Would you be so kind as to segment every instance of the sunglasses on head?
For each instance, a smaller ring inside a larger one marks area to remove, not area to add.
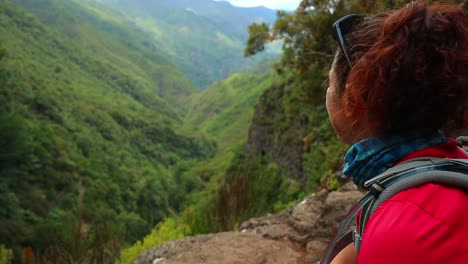
[[[355,25],[359,23],[364,17],[360,15],[354,14],[349,14],[339,19],[334,23],[332,27],[333,33],[332,35],[335,40],[338,41],[341,50],[345,56],[347,60],[350,67],[352,67],[351,61],[346,51],[346,47],[344,39],[344,36],[352,31]]]

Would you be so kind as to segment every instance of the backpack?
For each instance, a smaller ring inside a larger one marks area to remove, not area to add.
[[[422,157],[409,160],[401,163],[393,167],[381,174],[365,182],[364,186],[368,191],[358,202],[354,204],[340,224],[331,239],[319,264],[329,264],[340,251],[350,244],[354,242],[356,251],[359,251],[366,223],[377,208],[384,202],[393,196],[402,191],[429,183],[432,183],[459,188],[468,191],[468,159],[456,159],[442,158]],[[360,210],[361,212],[358,226],[349,231],[350,223],[352,223]],[[461,137],[456,140],[465,144],[468,137]]]

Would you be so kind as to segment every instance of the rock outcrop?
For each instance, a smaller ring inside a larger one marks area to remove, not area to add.
[[[297,179],[306,180],[303,165],[303,154],[304,147],[303,136],[310,132],[303,119],[296,115],[288,117],[287,110],[283,104],[285,93],[285,89],[284,85],[273,85],[262,95],[256,107],[249,131],[248,141],[245,150],[246,152],[255,156],[262,155],[279,165],[283,172],[288,173],[292,173]]]
[[[344,215],[350,208],[363,194],[351,183],[347,183],[340,190],[330,192],[323,190],[302,200],[292,207],[279,213],[252,219],[242,224],[236,231],[190,237],[170,242],[148,250],[138,257],[134,264],[194,264],[202,263],[213,264],[231,264],[250,263],[254,264],[283,263],[316,263],[320,258],[329,238]]]

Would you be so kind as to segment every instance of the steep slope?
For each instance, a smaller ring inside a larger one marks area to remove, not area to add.
[[[273,23],[276,18],[275,11],[264,7],[241,8],[233,6],[228,2],[221,2],[210,0],[172,0],[174,1],[164,0],[162,4],[173,7],[185,8],[186,10],[190,10],[196,14],[207,17],[223,27],[223,28],[227,29],[226,32],[231,32],[236,33],[236,35],[244,39],[247,37],[247,33],[246,28],[253,22],[262,22]]]
[[[177,188],[180,183],[174,179],[172,171],[176,170],[180,160],[195,160],[207,158],[213,153],[214,144],[202,139],[184,135],[178,130],[181,125],[180,111],[175,109],[193,89],[191,83],[158,52],[144,36],[106,20],[70,1],[46,0],[42,1],[0,0],[0,42],[2,59],[0,63],[0,190],[2,194],[0,198],[0,243],[19,252],[20,248],[30,246],[39,253],[49,249],[43,257],[54,263],[63,263],[54,258],[65,252],[67,258],[88,263],[97,258],[113,259],[124,241],[132,242],[143,236],[153,226],[180,206],[186,195]]]
[[[148,97],[155,97],[149,94],[155,94],[162,99],[171,103],[173,107],[178,108],[184,105],[186,98],[196,90],[193,84],[165,58],[165,54],[152,43],[151,39],[129,23],[126,23],[126,19],[117,13],[110,14],[108,10],[95,10],[81,1],[68,0],[64,1],[58,0],[37,1],[31,0],[12,0],[13,3],[24,8],[30,12],[43,23],[66,36],[81,48],[80,52],[82,51],[90,56],[105,57],[112,69],[120,72],[117,76],[111,76],[111,80],[116,82],[123,86],[129,86],[128,93],[143,100]],[[137,89],[139,94],[132,94],[131,87],[134,81],[139,81],[143,85]],[[89,68],[83,68],[92,72],[102,72],[102,69]],[[145,80],[150,80],[150,83]]]
[[[247,71],[234,74],[205,91],[193,96],[188,113],[186,117],[185,124],[193,130],[202,132],[214,138],[218,143],[220,150],[224,150],[228,147],[231,147],[242,141],[246,140],[248,136],[248,131],[254,112],[254,107],[263,91],[270,86],[273,81],[273,73],[269,61],[252,68]]]
[[[262,94],[256,106],[249,132],[249,137],[245,146],[238,151],[232,159],[220,181],[216,193],[204,202],[198,205],[198,209],[203,211],[195,222],[205,222],[206,229],[193,229],[197,232],[206,233],[231,230],[250,217],[276,211],[286,206],[289,202],[315,190],[323,184],[332,188],[339,186],[339,181],[334,177],[334,173],[342,164],[340,160],[347,146],[339,141],[330,125],[324,103],[324,91],[322,83],[326,78],[332,56],[327,55],[328,44],[319,52],[313,52],[332,40],[328,33],[334,18],[329,14],[329,10],[324,7],[318,8],[311,3],[310,9],[303,6],[304,10],[299,10],[292,14],[283,13],[275,24],[272,38],[281,38],[285,39],[283,57],[274,67],[279,76]],[[269,34],[267,29],[260,35]],[[253,35],[254,40],[259,35]]]
[[[243,52],[244,44],[247,38],[247,25],[255,21],[265,21],[270,22],[275,13],[273,10],[241,8],[236,7],[224,2],[217,2],[210,0],[196,1],[192,0],[182,1],[171,1],[167,0],[159,1],[138,0],[134,1],[124,0],[87,0],[100,3],[113,8],[128,16],[131,21],[152,35],[157,46],[165,51],[173,62],[199,87],[205,88],[239,70],[248,66],[254,65],[266,57],[274,56],[279,52],[267,53],[257,58],[244,59]],[[99,9],[99,5],[94,6]]]

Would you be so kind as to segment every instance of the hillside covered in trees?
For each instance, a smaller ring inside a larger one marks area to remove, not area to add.
[[[334,190],[340,183],[333,173],[340,167],[342,154],[347,147],[339,142],[329,124],[324,104],[324,85],[336,45],[329,34],[332,23],[344,14],[355,13],[367,14],[404,5],[407,1],[353,1],[303,0],[295,13],[279,12],[275,23],[271,19],[272,10],[236,9],[228,4],[209,1],[41,0],[0,0],[0,227],[0,263],[8,263],[7,257],[13,252],[13,262],[60,263],[130,263],[145,249],[170,240],[196,234],[231,230],[251,217],[280,210],[321,186]],[[265,44],[282,43],[282,56],[278,61]],[[244,50],[251,59],[244,59],[238,52]],[[457,1],[466,9],[468,4],[464,1]],[[195,1],[205,8],[198,10]],[[223,16],[224,12],[231,12],[233,16]]]
[[[122,14],[91,2],[64,0],[0,0],[0,193],[0,264],[7,251],[13,249],[15,263],[21,258],[34,258],[39,262],[63,263],[64,259],[85,262],[108,263],[118,257],[120,249],[142,238],[159,222],[182,211],[188,200],[199,200],[193,194],[205,188],[211,177],[201,179],[194,176],[190,170],[195,165],[217,156],[219,135],[224,125],[218,125],[215,133],[206,133],[188,121],[187,111],[195,116],[196,101],[201,100],[198,87],[174,64],[164,48],[160,47],[154,37]],[[236,92],[216,110],[231,115],[243,112],[241,121],[236,123],[237,117],[231,117],[231,121],[240,125],[240,129],[228,132],[244,140],[253,105],[262,88],[253,76],[241,73],[233,84],[219,84],[217,90],[229,86],[236,90],[252,94],[246,103],[239,101],[240,94]],[[231,105],[235,100],[241,107],[234,113]],[[251,93],[246,85],[257,87]]]
[[[246,67],[255,65],[265,58],[279,54],[279,48],[270,48],[267,54],[263,54],[254,58],[245,58],[242,51],[248,36],[246,29],[250,23],[259,22],[272,23],[276,16],[276,11],[262,7],[248,8],[233,7],[229,2],[206,0],[160,0],[156,1],[140,0],[86,0],[96,7],[100,7],[96,3],[110,7],[125,15],[129,21],[151,35],[156,45],[163,50],[170,60],[191,80],[199,87],[204,89]]]
[[[179,128],[182,124],[183,105],[196,87],[162,55],[146,36],[129,27],[117,26],[71,1],[52,1],[0,1],[0,41],[2,48],[0,96],[1,106],[1,192],[0,241],[14,247],[30,245],[39,250],[47,250],[53,246],[66,247],[89,247],[85,243],[115,243],[115,240],[133,242],[145,234],[156,224],[180,206],[184,197],[172,172],[180,160],[203,159],[213,155],[216,143],[182,133]],[[74,241],[73,233],[85,230],[89,239]]]

